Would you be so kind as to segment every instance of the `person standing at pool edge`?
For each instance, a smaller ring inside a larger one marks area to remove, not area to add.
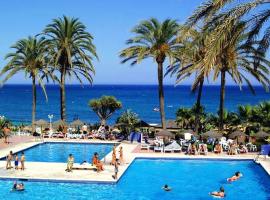
[[[25,156],[24,152],[22,152],[21,159],[20,158],[21,166],[21,170],[24,170],[25,168]]]
[[[72,154],[69,154],[68,160],[67,163],[67,167],[66,171],[68,172],[72,172],[72,170],[74,162],[74,158]]]
[[[6,165],[6,169],[11,169],[12,168],[11,163],[11,162],[13,159],[13,153],[11,150],[10,152],[7,156],[6,158],[7,162]]]
[[[15,154],[15,162],[14,160],[15,169],[18,170],[19,159],[18,154]]]

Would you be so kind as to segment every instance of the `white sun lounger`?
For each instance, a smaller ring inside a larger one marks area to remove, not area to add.
[[[154,152],[162,152],[163,151],[163,147],[159,147],[155,146],[154,148]]]
[[[88,163],[83,164],[79,164],[75,163],[72,168],[74,170],[96,170],[97,169],[96,166]]]
[[[145,150],[149,151],[150,149],[150,145],[148,144],[141,144],[141,150]]]

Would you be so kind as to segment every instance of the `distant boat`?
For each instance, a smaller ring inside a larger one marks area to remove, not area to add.
[[[156,106],[153,110],[153,111],[158,112],[160,112],[160,109],[157,107]]]
[[[169,105],[166,107],[171,108],[173,107],[173,105]]]

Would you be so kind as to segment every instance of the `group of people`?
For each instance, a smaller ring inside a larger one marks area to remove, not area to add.
[[[21,157],[19,158],[18,154],[13,155],[13,153],[11,150],[8,155],[6,157],[6,168],[7,170],[10,169],[14,168],[12,166],[12,161],[14,161],[14,166],[17,171],[19,169],[24,170],[25,168],[25,156],[24,152],[21,153]],[[21,165],[19,168],[19,163],[19,161]]]
[[[215,197],[217,197],[224,198],[225,196],[225,191],[224,187],[220,187],[220,189],[221,190],[212,192],[209,194]],[[229,182],[237,181],[242,175],[239,171],[234,174],[236,175],[231,176],[233,177],[227,178],[228,183]]]

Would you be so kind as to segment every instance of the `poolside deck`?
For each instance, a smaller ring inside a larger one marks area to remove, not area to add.
[[[218,154],[209,153],[207,156],[201,155],[192,156],[188,155],[184,155],[184,153],[164,153],[144,152],[138,151],[138,144],[122,143],[119,145],[123,147],[124,153],[125,164],[119,166],[119,179],[115,180],[111,177],[114,173],[114,167],[109,164],[111,160],[111,151],[103,160],[105,163],[105,170],[99,173],[89,170],[74,170],[70,173],[65,171],[66,167],[66,163],[55,163],[33,162],[26,162],[26,167],[25,171],[18,170],[12,169],[7,171],[5,168],[6,161],[0,161],[0,178],[13,179],[25,179],[42,181],[77,182],[85,182],[108,183],[116,183],[121,177],[132,162],[136,158],[173,158],[196,159],[241,159],[239,160],[248,159],[254,159],[255,155],[253,154],[242,154],[230,156],[225,154]],[[36,141],[32,140],[25,143],[20,143],[15,146],[10,147],[0,150],[0,157],[5,156],[11,149],[14,152],[19,151],[37,144],[43,141]],[[62,140],[48,139],[45,141],[52,142],[74,142],[101,143],[112,143],[112,141],[100,141],[74,140]],[[260,164],[261,164],[270,176],[270,160],[269,158],[266,160],[260,160]],[[118,145],[117,152],[119,148]],[[26,157],[27,160],[27,154]]]

